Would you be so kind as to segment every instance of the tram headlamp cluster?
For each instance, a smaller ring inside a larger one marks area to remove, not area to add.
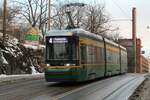
[[[68,63],[63,66],[75,66],[75,64],[72,64]]]
[[[50,66],[50,64],[45,64],[48,66]]]

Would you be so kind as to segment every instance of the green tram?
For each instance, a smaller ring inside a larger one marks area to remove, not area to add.
[[[45,60],[46,64],[45,73],[45,77],[46,81],[51,82],[61,82],[78,81],[78,82],[90,80],[102,77],[110,76],[125,73],[127,72],[127,52],[125,48],[118,44],[107,39],[102,37],[102,36],[91,33],[81,29],[73,29],[69,30],[59,30],[51,31],[47,33],[46,40],[46,45]]]

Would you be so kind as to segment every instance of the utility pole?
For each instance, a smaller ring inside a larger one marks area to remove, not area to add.
[[[51,0],[49,0],[48,9],[48,30],[50,30],[50,25],[51,27],[50,23],[51,25],[51,17],[50,19],[51,15],[50,17],[51,13]]]
[[[5,42],[6,32],[6,19],[7,13],[6,15],[7,11],[6,12],[7,7],[6,9],[7,2],[8,1],[4,0],[3,9],[3,44]]]
[[[132,11],[132,37],[133,41],[134,53],[134,63],[135,61],[134,66],[134,72],[136,73],[137,62],[136,61],[137,56],[135,55],[137,55],[136,52],[136,8],[133,8]]]

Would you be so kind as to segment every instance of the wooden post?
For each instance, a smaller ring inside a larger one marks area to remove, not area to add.
[[[6,19],[7,13],[6,15],[7,11],[6,12],[7,7],[6,9],[7,2],[8,1],[4,0],[3,9],[3,44],[5,42],[6,32]]]
[[[51,17],[50,19],[51,15],[50,17],[51,13],[51,0],[49,0],[48,13],[48,30],[50,30],[50,29],[51,24],[50,26],[51,21]]]

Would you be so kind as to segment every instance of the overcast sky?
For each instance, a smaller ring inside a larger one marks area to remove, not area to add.
[[[148,29],[147,30],[147,26],[150,26],[150,0],[97,0],[101,3],[104,3],[106,7],[106,11],[109,13],[113,20],[114,19],[131,19],[132,15],[132,8],[135,7],[136,7],[137,11],[137,37],[141,39],[142,40],[142,44],[143,48],[142,49],[146,51],[146,56],[150,56],[150,28]],[[131,21],[114,21],[113,24],[114,26],[118,26],[120,30],[119,31],[121,36],[124,36],[126,38],[131,38],[132,36],[132,25]],[[83,0],[85,1],[87,0]]]
[[[149,12],[150,6],[150,0],[95,0],[95,1],[100,3],[101,4],[105,4],[106,10],[106,12],[110,15],[112,19],[129,19],[129,21],[113,21],[112,23],[116,28],[116,26],[119,27],[120,30],[119,31],[121,36],[123,36],[125,38],[131,38],[132,36],[132,24],[131,20],[132,16],[132,8],[135,7],[136,7],[137,13],[137,37],[141,39],[142,41],[142,46],[144,47],[141,49],[146,51],[146,56],[150,56],[150,28],[148,29],[147,30],[147,26],[150,26],[150,10]],[[70,2],[77,1],[88,3],[90,4],[93,3],[94,0],[69,0]],[[60,1],[64,1],[62,0],[57,0]]]

